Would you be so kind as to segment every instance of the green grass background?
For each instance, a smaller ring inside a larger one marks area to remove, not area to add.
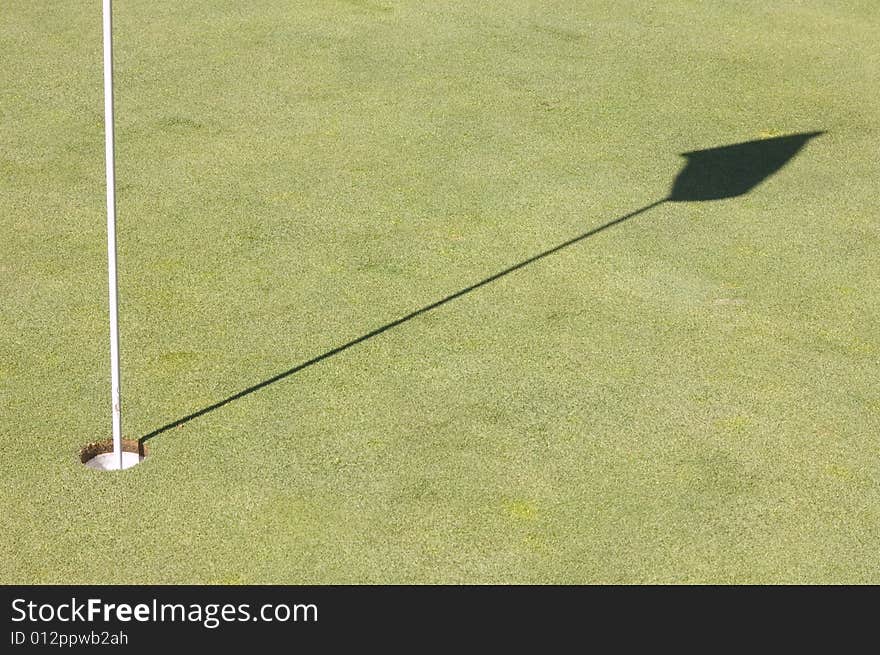
[[[715,202],[663,205],[149,441],[149,460],[122,474],[91,472],[76,461],[82,444],[109,436],[109,405],[100,2],[4,2],[0,14],[0,446],[0,581],[7,583],[670,582],[880,582],[880,199],[880,12],[874,0],[590,1],[127,0],[115,3],[117,155],[124,433],[135,439],[666,194],[686,151],[796,132],[827,129],[779,173],[744,197]]]

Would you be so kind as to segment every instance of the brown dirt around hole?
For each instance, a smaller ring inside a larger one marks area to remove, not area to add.
[[[107,453],[113,451],[113,443],[112,439],[105,440],[89,443],[82,447],[79,454],[80,462],[84,464],[99,454]],[[122,449],[126,452],[136,452],[142,457],[147,457],[146,447],[137,440],[122,439]]]

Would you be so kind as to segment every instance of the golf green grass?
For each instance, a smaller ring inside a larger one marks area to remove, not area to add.
[[[0,583],[802,583],[880,583],[880,11],[875,0],[614,1],[216,0],[115,2],[118,222],[124,436],[148,439],[148,460],[125,473],[100,473],[78,464],[79,448],[110,435],[100,2],[5,3],[0,20],[0,447]],[[775,174],[746,195],[724,200],[660,205],[282,377],[286,372],[604,223],[666,197],[687,151],[810,131],[825,131]]]

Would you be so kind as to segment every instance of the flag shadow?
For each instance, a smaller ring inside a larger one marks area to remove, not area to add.
[[[347,342],[207,406],[157,428],[138,439],[141,445],[161,434],[223,407],[293,375],[442,306],[613,227],[621,224],[667,202],[683,202],[717,200],[744,195],[781,169],[811,140],[825,132],[810,132],[753,141],[681,154],[687,160],[685,166],[674,180],[669,195],[587,231],[515,264],[479,281],[396,319]]]

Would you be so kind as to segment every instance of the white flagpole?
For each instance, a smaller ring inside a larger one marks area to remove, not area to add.
[[[120,386],[117,274],[115,215],[116,206],[115,199],[114,113],[113,108],[113,76],[111,0],[103,0],[103,47],[105,126],[106,180],[109,295],[112,425],[114,461],[118,464],[118,469],[123,469],[123,454],[121,440],[121,409]]]

